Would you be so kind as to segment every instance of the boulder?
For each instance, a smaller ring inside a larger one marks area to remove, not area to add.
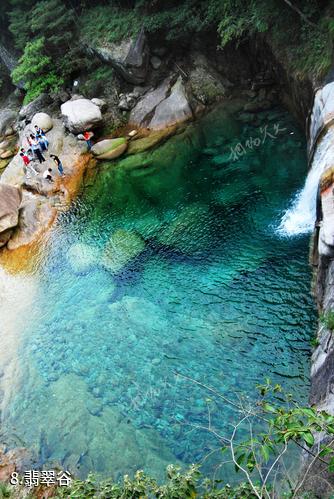
[[[13,157],[15,155],[15,151],[9,150],[6,151],[2,153],[1,152],[0,159],[7,159]]]
[[[86,130],[89,130],[102,124],[102,116],[100,108],[90,100],[82,98],[75,100],[71,100],[61,105],[61,111],[64,121],[65,126],[73,133],[79,133]]]
[[[333,251],[334,247],[334,205],[333,184],[328,188],[322,192],[321,197],[321,201],[323,216],[323,220],[322,225],[319,236],[319,240],[323,243],[321,247],[319,247],[319,253],[328,256],[328,251]]]
[[[165,80],[156,89],[149,92],[140,100],[132,111],[129,120],[130,124],[137,127],[145,127],[153,130],[157,130],[187,121],[192,118],[192,111],[189,104],[185,88],[181,76],[173,84],[173,78],[170,77]]]
[[[105,100],[97,98],[93,98],[92,100],[91,98],[92,103],[99,107],[102,113],[106,111],[108,106]]]
[[[45,132],[47,132],[52,129],[53,125],[53,122],[51,117],[46,113],[39,113],[35,114],[32,120],[32,124],[33,126],[37,125],[39,127]]]
[[[175,126],[152,132],[146,137],[141,138],[131,141],[128,148],[128,154],[135,154],[140,153],[152,148],[168,138],[177,130]]]
[[[120,98],[118,105],[118,108],[123,111],[129,111],[133,109],[136,104],[137,98],[132,94],[122,94],[121,93]]]
[[[21,203],[22,198],[20,190],[13,186],[8,185],[4,184],[0,184],[0,226],[1,246],[6,244],[11,234],[10,230],[17,226],[19,222],[19,211]]]
[[[106,139],[99,142],[94,145],[91,150],[94,156],[98,159],[114,159],[118,157],[126,151],[127,147],[127,138],[117,138],[115,139]]]
[[[51,103],[51,99],[48,94],[42,93],[41,95],[27,105],[23,106],[19,112],[19,115],[20,119],[26,119],[31,120],[35,114],[42,111],[46,111],[48,107]]]
[[[154,129],[159,129],[179,123],[184,122],[192,118],[192,113],[181,77],[180,76],[172,87],[170,95],[156,107],[152,120],[150,121],[149,128]]]
[[[22,202],[18,226],[15,229],[7,245],[9,250],[13,250],[19,248],[19,247],[28,245],[39,238],[43,233],[52,223],[56,216],[56,211],[44,196],[36,196],[32,198],[25,195]]]
[[[4,109],[0,111],[0,136],[6,135],[6,132],[8,132],[10,128],[12,130],[11,134],[13,131],[12,126],[16,120],[16,116],[17,116],[15,112],[9,109]]]
[[[113,233],[105,248],[102,263],[111,273],[118,273],[137,256],[145,249],[145,243],[141,236],[134,232],[123,230],[125,229],[119,229]]]
[[[149,125],[150,119],[156,108],[167,96],[170,89],[171,79],[172,78],[168,77],[155,89],[148,92],[144,96],[137,104],[132,111],[129,118],[129,123],[136,127],[146,127]]]
[[[0,143],[0,149],[1,151],[5,151],[10,145],[10,141],[7,139],[6,139],[1,142]]]

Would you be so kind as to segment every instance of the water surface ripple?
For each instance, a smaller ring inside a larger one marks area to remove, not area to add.
[[[268,376],[305,401],[308,392],[309,342],[315,323],[315,312],[311,296],[307,238],[279,239],[275,228],[292,195],[302,186],[306,173],[305,145],[302,136],[286,113],[278,110],[257,117],[270,127],[277,122],[286,130],[273,139],[269,137],[257,147],[249,148],[234,162],[230,157],[232,147],[260,134],[259,127],[239,124],[227,110],[219,110],[160,147],[151,157],[150,167],[139,169],[125,163],[103,165],[94,182],[71,212],[64,215],[51,235],[42,272],[32,277],[26,292],[33,287],[33,294],[20,315],[16,346],[10,352],[15,370],[15,383],[5,376],[2,418],[8,443],[33,446],[45,467],[57,461],[83,477],[89,470],[117,475],[143,468],[159,476],[168,462],[187,463],[205,461],[205,471],[211,472],[221,460],[216,439],[202,428],[208,425],[208,404],[213,423],[220,433],[229,432],[236,413],[193,382],[176,377],[174,373],[181,373],[210,386],[232,398],[239,394],[253,398],[255,385]],[[0,354],[0,369],[9,369],[8,355]],[[5,336],[7,330],[3,323],[0,334]],[[13,300],[6,307],[15,307]]]

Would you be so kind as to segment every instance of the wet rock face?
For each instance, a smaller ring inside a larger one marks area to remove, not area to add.
[[[102,124],[102,114],[100,108],[90,100],[82,98],[68,101],[61,106],[61,111],[66,128],[73,133],[80,133],[86,130],[90,130]]]
[[[12,230],[18,225],[19,221],[19,212],[22,198],[21,193],[19,189],[15,187],[10,185],[0,184],[0,246],[4,246],[8,241],[12,234]]]
[[[332,82],[319,89],[315,94],[314,103],[311,115],[309,133],[309,152],[312,152],[317,141],[318,136],[327,125],[334,121],[334,82]]]

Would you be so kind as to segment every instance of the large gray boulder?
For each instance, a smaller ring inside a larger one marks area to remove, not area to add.
[[[40,128],[45,132],[47,132],[52,129],[53,125],[53,122],[51,117],[46,113],[36,113],[32,119],[32,124],[33,126],[37,125]]]
[[[86,130],[90,130],[101,125],[102,123],[102,116],[100,108],[90,100],[82,98],[68,101],[61,105],[61,111],[64,121],[65,126],[73,133],[78,134]]]
[[[137,104],[131,112],[130,116],[129,121],[134,127],[147,127],[149,124],[153,113],[156,108],[167,96],[170,90],[171,78],[169,77],[163,81],[157,88],[152,90],[145,94],[143,98],[139,100]]]
[[[152,129],[159,129],[176,124],[184,122],[192,118],[192,111],[189,104],[184,85],[180,76],[172,88],[169,96],[165,99],[156,107],[153,118],[150,122],[149,127]]]
[[[4,246],[8,241],[12,233],[12,229],[18,225],[19,221],[19,212],[22,198],[21,193],[19,189],[13,186],[4,184],[0,184],[0,246]]]
[[[182,123],[192,118],[193,114],[189,103],[187,93],[183,82],[180,75],[176,80],[172,78],[168,78],[161,83],[156,89],[146,94],[137,104],[130,114],[129,122],[133,127],[144,128],[148,128],[152,130],[158,130]]]

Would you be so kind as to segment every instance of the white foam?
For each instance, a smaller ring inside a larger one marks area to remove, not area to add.
[[[330,128],[319,144],[317,148],[313,159],[311,168],[307,176],[303,189],[296,193],[289,208],[284,213],[277,231],[280,235],[287,236],[294,236],[311,232],[314,228],[314,224],[316,219],[316,201],[319,182],[322,174],[326,169],[334,164],[334,155],[333,151],[334,137],[334,130]]]

